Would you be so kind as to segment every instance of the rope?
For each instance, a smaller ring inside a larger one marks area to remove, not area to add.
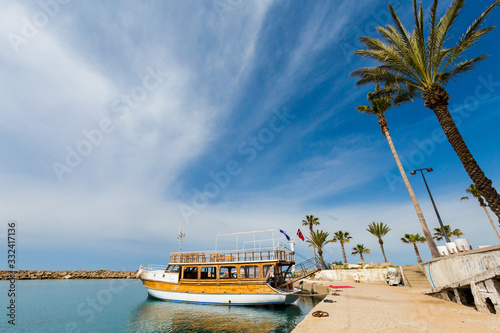
[[[99,293],[97,294],[102,293],[103,293],[114,290],[126,287],[139,282],[141,281],[137,280],[133,282],[126,285],[121,286],[107,290],[97,292]]]
[[[328,312],[322,311],[318,311],[320,310],[313,312],[312,315],[314,317],[327,317],[329,316]]]

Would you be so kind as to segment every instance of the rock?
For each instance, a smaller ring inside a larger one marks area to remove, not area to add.
[[[67,274],[69,275],[66,275],[62,278],[65,279],[71,279],[72,278],[71,275]]]

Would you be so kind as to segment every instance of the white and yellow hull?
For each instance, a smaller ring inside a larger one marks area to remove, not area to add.
[[[280,292],[272,288],[262,281],[256,281],[245,283],[189,283],[179,282],[172,278],[167,274],[160,273],[153,276],[153,272],[148,272],[140,277],[150,296],[161,300],[215,304],[236,305],[262,305],[279,304],[286,305],[294,302],[299,298],[300,289],[292,288],[286,292]]]
[[[205,293],[199,294],[195,293],[175,292],[158,290],[150,288],[147,288],[149,295],[160,300],[170,301],[187,302],[212,304],[235,305],[275,305],[279,304],[286,305],[291,304],[296,301],[299,295],[297,294],[280,294],[276,293],[272,294],[247,294],[243,293],[239,294],[211,294]]]

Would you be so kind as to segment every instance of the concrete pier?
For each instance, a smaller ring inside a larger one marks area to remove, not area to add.
[[[500,317],[486,312],[479,312],[474,308],[423,295],[424,289],[388,286],[382,284],[358,283],[351,283],[343,281],[304,281],[304,283],[314,283],[314,288],[323,292],[324,288],[317,289],[319,285],[327,286],[332,285],[349,285],[355,287],[351,289],[329,289],[339,295],[326,295],[326,299],[332,300],[336,303],[320,302],[293,331],[294,333],[319,332],[436,332],[465,332],[500,332]],[[319,310],[327,312],[330,316],[322,318],[313,317],[312,313]]]

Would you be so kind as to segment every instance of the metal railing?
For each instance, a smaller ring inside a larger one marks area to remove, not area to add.
[[[317,263],[316,263],[314,258],[312,258],[305,261],[295,265],[295,277],[300,277],[312,274],[312,272],[316,272],[320,269],[315,268],[317,267]]]
[[[172,253],[170,257],[170,263],[209,263],[232,262],[270,261],[281,261],[294,262],[294,255],[292,252],[284,250],[268,249],[263,249],[261,250],[245,250],[226,252],[219,251],[217,252],[208,251],[204,252],[176,253]]]
[[[154,265],[150,264],[146,265],[141,264],[139,268],[145,271],[165,271],[167,268],[167,266],[163,265]]]

